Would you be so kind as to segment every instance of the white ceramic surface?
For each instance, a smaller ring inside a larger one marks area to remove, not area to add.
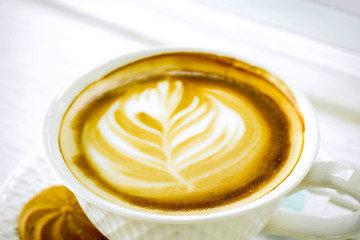
[[[73,82],[56,97],[50,106],[45,118],[43,136],[45,151],[50,164],[64,182],[65,185],[78,195],[79,202],[90,219],[109,239],[122,239],[131,240],[136,239],[159,240],[222,239],[226,240],[239,239],[251,239],[263,229],[270,219],[283,197],[298,185],[307,188],[314,186],[319,187],[329,187],[344,191],[359,201],[360,197],[360,190],[356,186],[356,181],[360,176],[360,170],[337,163],[319,163],[310,171],[303,184],[299,184],[307,174],[315,160],[318,148],[319,136],[317,122],[312,107],[305,97],[295,89],[291,88],[294,94],[305,121],[304,145],[302,154],[294,170],[279,186],[264,196],[248,204],[229,210],[202,215],[176,216],[152,214],[128,209],[106,201],[93,193],[80,183],[71,173],[63,160],[58,144],[58,137],[62,117],[72,100],[81,92],[83,88],[115,69],[121,66],[141,58],[167,52],[187,51],[192,52],[209,52],[221,55],[226,55],[244,60],[241,56],[221,52],[198,49],[159,48],[150,50],[137,52],[119,57],[89,72]],[[359,211],[345,217],[338,217],[331,219],[304,216],[298,217],[293,214],[282,211],[278,211],[265,229],[266,231],[306,238],[340,238],[352,236],[359,225]],[[348,180],[343,177],[343,172],[348,172]],[[263,64],[253,64],[261,67]],[[283,82],[288,83],[283,77]]]
[[[21,209],[26,202],[37,193],[43,189],[55,184],[59,184],[62,182],[56,176],[50,168],[43,157],[40,155],[31,154],[20,163],[12,173],[5,183],[1,186],[0,193],[0,240],[18,240],[20,239],[17,232],[17,217]],[[251,240],[290,240],[294,238],[286,238],[278,236],[258,235]],[[142,227],[137,225],[136,221],[129,221],[127,225],[127,231],[132,231],[128,228],[134,227],[135,230]],[[318,208],[331,205],[327,200],[318,204],[322,206],[316,206],[311,210],[314,211]],[[297,197],[298,198],[296,202],[300,202],[304,205],[304,199]],[[313,203],[314,197],[310,197],[309,201]],[[285,209],[294,209],[293,205],[288,208]],[[111,217],[111,213],[106,213],[109,214]]]

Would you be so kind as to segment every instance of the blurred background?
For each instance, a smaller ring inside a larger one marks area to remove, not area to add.
[[[237,54],[246,59],[257,63],[304,91],[316,108],[321,132],[321,147],[328,157],[337,161],[348,162],[360,166],[360,0],[175,0],[171,1],[161,0],[101,0],[0,0],[0,186],[10,177],[13,169],[28,157],[36,153],[41,155],[41,123],[46,108],[57,92],[69,82],[93,67],[118,56],[126,53],[159,46],[185,46],[211,48]]]

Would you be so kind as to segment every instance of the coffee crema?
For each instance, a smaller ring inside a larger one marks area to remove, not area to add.
[[[98,195],[118,205],[138,210],[169,214],[209,213],[221,209],[239,206],[259,198],[279,185],[290,173],[296,164],[302,152],[304,127],[302,117],[290,92],[280,80],[263,70],[234,59],[211,54],[178,52],[162,54],[139,60],[119,68],[85,88],[71,104],[63,118],[59,139],[60,148],[66,163],[77,179],[89,189]]]

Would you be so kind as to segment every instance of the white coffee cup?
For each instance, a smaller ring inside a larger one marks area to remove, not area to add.
[[[48,161],[67,187],[76,194],[80,204],[89,218],[100,231],[110,239],[135,240],[196,240],[219,239],[223,240],[250,239],[262,231],[272,233],[307,239],[340,239],[352,237],[360,233],[360,211],[338,217],[310,216],[278,209],[279,202],[286,196],[300,190],[316,187],[323,187],[335,189],[347,194],[360,201],[360,169],[337,162],[315,162],[319,144],[319,135],[317,122],[311,105],[301,92],[290,87],[295,97],[305,122],[304,145],[301,157],[291,174],[276,188],[262,197],[245,205],[232,209],[208,214],[180,216],[172,215],[161,215],[127,209],[109,202],[93,193],[80,183],[68,168],[62,157],[58,143],[60,127],[64,113],[77,95],[86,87],[93,82],[119,67],[139,59],[157,54],[171,52],[204,52],[233,57],[239,59],[243,58],[231,54],[200,49],[166,48],[160,48],[130,54],[119,57],[90,71],[67,86],[63,91],[59,93],[51,104],[44,119],[43,132],[44,146]],[[258,66],[259,64],[249,63]]]

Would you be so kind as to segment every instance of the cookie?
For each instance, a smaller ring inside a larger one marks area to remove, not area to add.
[[[74,194],[64,186],[53,186],[40,192],[25,204],[19,215],[18,222],[18,228],[20,235],[23,240],[99,240],[106,239],[93,225],[82,210]]]

